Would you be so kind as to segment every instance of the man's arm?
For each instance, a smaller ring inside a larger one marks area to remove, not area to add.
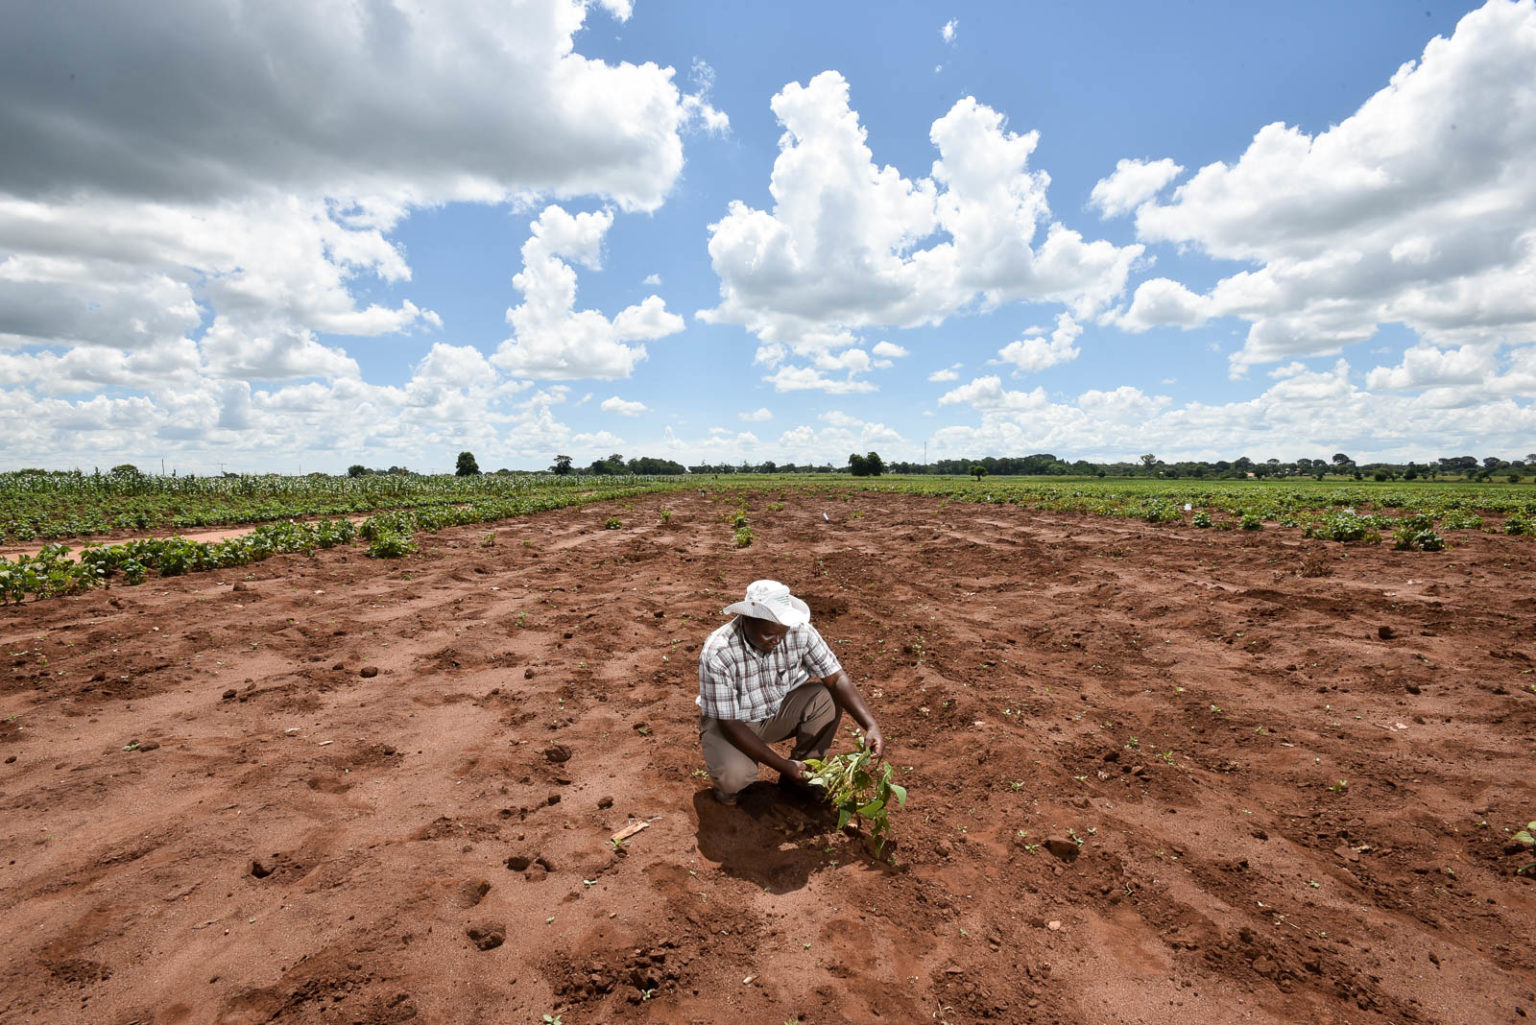
[[[718,720],[721,732],[734,746],[759,763],[764,764],[793,779],[800,779],[804,764],[785,758],[777,753],[755,733],[742,722],[734,720]]]
[[[883,754],[883,736],[874,718],[866,706],[860,693],[845,670],[841,669],[823,681],[832,691],[835,699],[841,707],[848,711],[864,732],[868,749],[877,757]]]

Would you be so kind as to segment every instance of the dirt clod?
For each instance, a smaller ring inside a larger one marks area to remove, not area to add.
[[[471,925],[466,928],[466,934],[479,951],[487,951],[502,946],[506,937],[506,927],[504,923],[488,921]]]

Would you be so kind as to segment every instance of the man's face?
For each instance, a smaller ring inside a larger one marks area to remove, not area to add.
[[[784,625],[767,620],[750,617],[742,617],[743,630],[750,644],[757,650],[765,654],[773,651],[783,640],[790,628]]]

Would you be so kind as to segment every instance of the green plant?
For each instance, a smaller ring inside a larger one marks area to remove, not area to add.
[[[1512,837],[1514,844],[1523,849],[1527,853],[1536,853],[1536,821],[1531,821],[1526,824],[1524,828],[1516,832]],[[1516,875],[1536,874],[1536,859],[1516,869]]]
[[[660,513],[660,522],[663,524],[668,524],[671,522],[672,514],[672,510],[669,508],[663,508]]]
[[[750,526],[743,525],[734,533],[734,542],[736,547],[741,548],[747,547],[751,545],[753,541],[753,535]]]
[[[1262,518],[1259,514],[1251,512],[1243,512],[1240,516],[1240,527],[1244,530],[1258,530],[1262,529]]]
[[[542,1025],[562,1025],[561,1016],[557,1014],[552,1016],[546,1013],[542,1017],[541,1021]]]
[[[608,516],[604,523],[604,529],[613,530],[619,529],[623,526],[621,520],[615,516]]]
[[[1394,549],[1404,550],[1441,551],[1447,547],[1446,542],[1432,527],[1417,528],[1413,526],[1403,526],[1393,532]]]
[[[1203,509],[1194,513],[1191,521],[1193,525],[1198,528],[1209,528],[1212,524],[1212,519],[1209,512]]]
[[[838,812],[837,828],[842,829],[855,818],[868,825],[868,834],[875,842],[877,856],[881,855],[890,829],[888,816],[890,801],[894,797],[898,808],[904,807],[907,795],[906,788],[892,781],[894,766],[886,761],[876,770],[874,755],[865,745],[861,736],[859,750],[824,759],[808,759],[806,765],[809,771],[808,783],[822,788],[826,799]]]
[[[374,558],[396,558],[411,554],[417,550],[410,535],[387,530],[376,535],[369,545],[367,556]]]
[[[1347,780],[1340,778],[1337,782],[1329,787],[1330,792],[1341,793],[1347,792],[1349,785]]]

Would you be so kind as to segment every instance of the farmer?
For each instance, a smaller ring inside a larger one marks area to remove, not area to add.
[[[758,580],[748,586],[745,599],[722,610],[736,617],[713,632],[702,647],[699,662],[700,739],[706,765],[714,785],[713,797],[722,804],[735,805],[740,791],[756,780],[760,762],[780,772],[779,786],[807,791],[805,758],[825,758],[845,708],[863,729],[868,747],[878,757],[883,751],[883,735],[852,681],[810,620],[810,608],[779,581]],[[794,737],[790,758],[783,758],[768,745]]]

